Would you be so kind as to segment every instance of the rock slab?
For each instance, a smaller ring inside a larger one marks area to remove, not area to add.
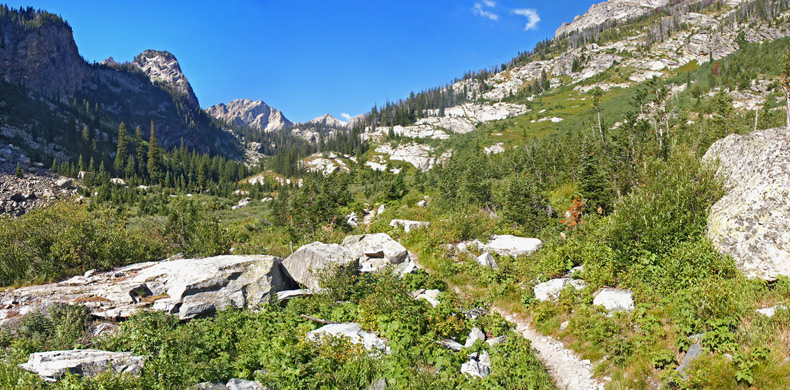
[[[144,363],[144,358],[140,356],[134,356],[129,352],[112,352],[90,349],[80,350],[53,351],[30,354],[28,362],[18,365],[23,369],[35,373],[48,382],[55,382],[67,373],[88,376],[94,376],[106,371],[112,371],[118,374],[125,374],[138,375]]]
[[[87,276],[78,276],[56,283],[27,287],[0,293],[0,327],[7,320],[26,314],[55,303],[68,304],[79,304],[85,306],[93,316],[107,318],[126,318],[141,310],[150,309],[177,315],[181,319],[189,319],[210,314],[229,307],[253,309],[262,304],[268,303],[270,298],[279,291],[292,289],[296,285],[282,266],[280,258],[259,255],[255,256],[219,256],[200,259],[184,259],[134,264],[107,272],[92,273]]]

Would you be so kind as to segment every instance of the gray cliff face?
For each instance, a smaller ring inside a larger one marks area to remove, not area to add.
[[[709,211],[707,236],[716,248],[734,258],[738,267],[749,277],[774,280],[781,275],[790,276],[790,132],[785,127],[754,132],[744,135],[731,135],[713,144],[702,159],[709,164],[718,164],[717,177],[723,179],[727,193]]]
[[[262,100],[255,101],[244,99],[237,99],[226,104],[222,103],[218,104],[206,109],[206,113],[215,118],[219,119],[237,126],[250,126],[268,132],[280,130],[291,126],[292,122],[285,117],[282,112],[266,104]]]
[[[199,103],[190,84],[182,71],[179,63],[174,55],[166,51],[146,50],[133,59],[133,63],[145,73],[153,83],[161,83],[172,88],[181,95],[184,96],[190,108],[199,109]]]
[[[43,93],[43,95],[64,97],[72,95],[82,87],[90,68],[80,55],[73,39],[71,28],[63,22],[48,21],[38,28],[25,28],[9,18],[0,16],[0,78],[4,81],[27,86],[31,91]]]

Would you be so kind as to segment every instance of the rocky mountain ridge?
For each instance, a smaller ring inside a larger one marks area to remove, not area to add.
[[[284,129],[294,124],[286,118],[282,112],[268,105],[260,100],[254,101],[247,99],[236,99],[226,104],[222,103],[209,107],[205,111],[211,116],[236,126],[247,126],[259,129],[265,132],[270,132]]]

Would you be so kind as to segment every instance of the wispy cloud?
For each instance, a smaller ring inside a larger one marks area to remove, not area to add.
[[[346,121],[348,121],[353,117],[347,113],[341,113],[340,116]]]
[[[483,3],[474,3],[473,10],[474,15],[486,18],[495,21],[499,20],[499,15],[493,12],[484,9],[484,6],[491,7],[495,6],[497,4],[493,1],[489,0],[483,0]]]
[[[540,21],[540,17],[535,9],[517,9],[512,11],[514,14],[526,17],[528,19],[527,23],[525,27],[525,31],[537,29],[537,26]]]

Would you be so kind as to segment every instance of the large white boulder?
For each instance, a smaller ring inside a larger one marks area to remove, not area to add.
[[[357,262],[358,256],[354,255],[345,248],[337,244],[327,244],[319,242],[314,242],[300,248],[283,261],[283,265],[290,275],[294,280],[310,289],[316,290],[321,288],[319,280],[322,272],[325,272],[333,267],[349,265]]]
[[[21,288],[0,293],[0,308],[0,325],[11,318],[29,313],[55,303],[84,305],[93,316],[107,318],[126,318],[139,311],[146,309],[162,311],[177,315],[182,319],[190,319],[230,307],[253,309],[267,302],[278,291],[290,289],[295,285],[282,266],[280,259],[272,256],[219,256],[200,259],[186,259],[141,263],[120,268],[107,272],[88,273],[82,276],[76,276],[61,282]]]
[[[35,373],[47,382],[55,382],[68,373],[90,377],[107,371],[111,371],[117,374],[123,374],[138,375],[144,363],[144,358],[140,356],[134,356],[129,352],[112,352],[89,349],[82,350],[71,350],[42,352],[31,354],[27,362],[19,365],[23,369]]]
[[[625,311],[633,311],[635,307],[633,299],[633,292],[625,289],[607,288],[603,288],[597,292],[593,301],[593,305],[599,305],[604,307],[608,312]]]
[[[749,277],[775,281],[779,275],[790,276],[790,130],[783,128],[758,131],[744,135],[731,135],[714,143],[703,157],[703,161],[711,165],[718,164],[716,176],[724,181],[726,194],[710,208],[707,236],[718,250],[733,257],[739,269]]]
[[[312,331],[307,334],[308,339],[315,342],[320,342],[323,337],[327,336],[342,337],[354,344],[360,344],[366,349],[370,351],[379,350],[385,352],[389,352],[389,348],[385,341],[376,336],[361,329],[360,325],[356,323],[342,323],[327,325]]]
[[[511,256],[516,257],[524,255],[529,255],[542,248],[542,243],[539,239],[519,237],[510,235],[493,235],[488,243],[483,243],[477,240],[469,243],[475,245],[484,252],[493,252],[503,256]]]
[[[476,262],[480,265],[486,267],[493,268],[491,269],[497,270],[499,269],[498,265],[493,257],[490,253],[486,252],[476,258]]]
[[[375,272],[389,265],[395,266],[409,261],[409,257],[408,250],[388,235],[384,233],[379,233],[375,234],[369,234],[349,236],[345,238],[342,245],[350,252],[352,258],[359,259],[360,268],[364,272]]]
[[[560,295],[565,286],[570,285],[577,290],[582,290],[585,286],[584,280],[576,280],[569,278],[557,278],[539,284],[533,287],[536,300],[541,301],[556,300]]]

